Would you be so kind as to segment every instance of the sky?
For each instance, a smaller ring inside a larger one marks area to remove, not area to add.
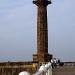
[[[32,54],[35,53],[36,53],[37,49],[37,35],[36,37],[37,31],[37,23],[36,25],[37,19],[37,6],[32,3],[32,0],[0,0],[0,62],[5,61],[31,61],[32,59]],[[56,58],[61,60],[62,61],[75,61],[75,0],[52,0],[52,4],[50,5],[48,5],[48,49],[49,53],[53,54],[53,57],[57,57]]]

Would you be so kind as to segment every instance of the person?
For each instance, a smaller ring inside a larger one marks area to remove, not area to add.
[[[58,67],[57,66],[57,62],[56,58],[52,58],[54,59],[51,59],[52,68]]]
[[[54,67],[54,61],[55,60],[51,59],[51,65],[53,69]]]
[[[54,60],[54,67],[57,67],[57,61],[55,57]]]

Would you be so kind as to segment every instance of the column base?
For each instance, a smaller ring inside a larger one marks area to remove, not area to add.
[[[53,55],[51,54],[33,54],[33,61],[36,62],[40,62],[41,63],[46,62],[50,62],[53,57]]]

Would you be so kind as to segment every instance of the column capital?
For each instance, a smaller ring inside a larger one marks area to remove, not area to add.
[[[48,6],[46,5],[51,4],[51,0],[33,0],[33,4],[37,5],[38,6]]]

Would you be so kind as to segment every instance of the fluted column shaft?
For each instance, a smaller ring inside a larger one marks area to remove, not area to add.
[[[38,12],[37,16],[38,14],[37,19],[37,50],[38,52],[37,51],[38,54],[42,53],[43,54],[48,53],[48,35],[47,22],[47,8],[46,7],[41,5],[42,6],[38,6]]]

